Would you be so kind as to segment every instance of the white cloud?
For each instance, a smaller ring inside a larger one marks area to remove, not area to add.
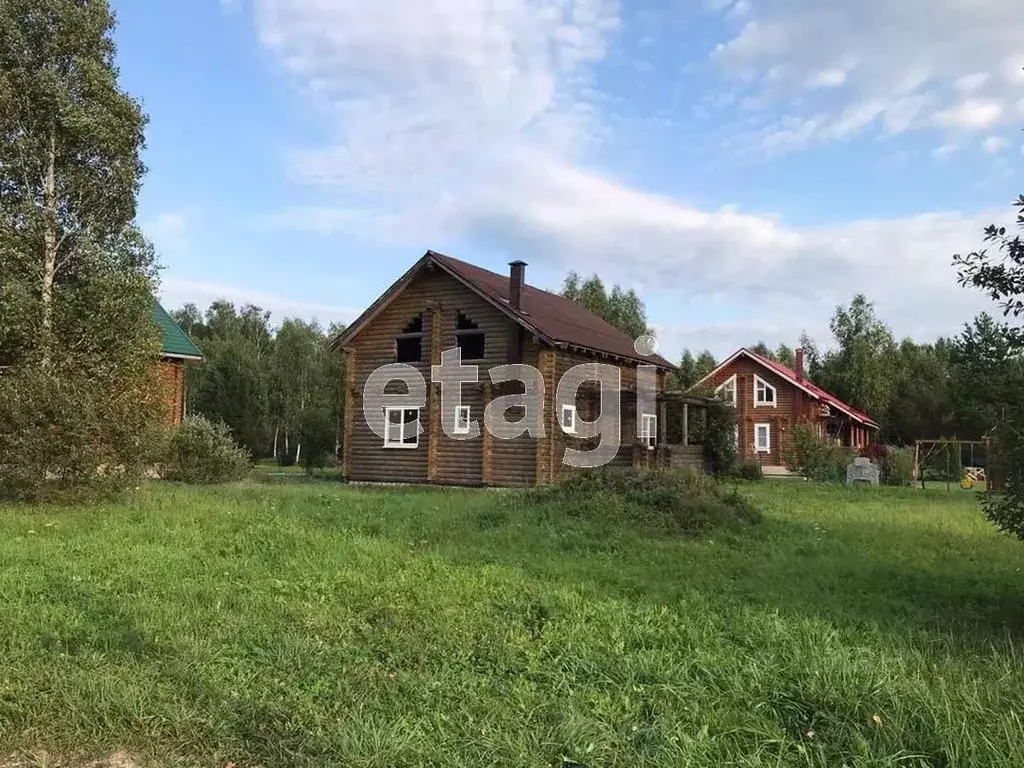
[[[944,160],[946,159],[959,148],[954,144],[946,143],[932,150],[931,155],[937,159]]]
[[[351,308],[292,300],[270,292],[242,287],[165,276],[161,283],[161,303],[170,308],[176,308],[190,302],[196,304],[202,311],[215,300],[226,299],[239,305],[253,304],[271,312],[273,321],[278,323],[286,317],[297,317],[308,320],[317,319],[324,327],[335,321],[349,323],[363,311]]]
[[[982,147],[985,152],[989,154],[998,154],[1008,147],[1008,142],[1003,138],[996,136],[988,136],[982,143]]]
[[[1001,103],[989,100],[966,100],[936,114],[936,121],[941,125],[971,130],[978,130],[990,127],[997,123],[1003,115],[1004,109]]]
[[[955,80],[953,84],[954,88],[962,92],[972,92],[982,87],[989,81],[991,76],[987,73],[982,72],[966,75]]]
[[[747,0],[738,0],[729,10],[729,15],[734,18],[741,18],[750,14],[753,7],[752,3]]]
[[[842,69],[836,68],[832,68],[819,71],[810,77],[807,82],[807,87],[814,89],[817,88],[832,88],[840,86],[846,82],[847,76],[847,72]]]
[[[509,145],[528,140],[572,151],[594,132],[588,66],[602,58],[619,22],[616,0],[504,0],[495,4],[470,0],[441,0],[427,4],[416,0],[255,0],[257,30],[263,44],[275,53],[283,68],[322,107],[330,135],[328,146],[297,151],[292,161],[296,176],[315,183],[416,198],[424,188],[486,173],[495,156],[501,157]]]
[[[1018,51],[1024,34],[1024,17],[1010,4],[996,0],[899,0],[833,0],[824,4],[813,0],[766,0],[757,4],[749,21],[713,51],[712,59],[727,77],[753,84],[753,95],[784,109],[782,120],[766,113],[759,136],[772,136],[782,123],[816,118],[816,127],[788,148],[795,149],[812,143],[841,140],[863,132],[886,134],[939,127],[970,131],[987,129],[1009,118],[1008,103],[1019,96],[1019,86],[1024,80],[1024,57]],[[803,106],[793,107],[795,98],[803,94]]]
[[[686,297],[729,302],[747,311],[759,325],[779,324],[796,334],[786,317],[810,330],[826,327],[833,308],[860,290],[878,302],[879,311],[899,333],[927,337],[952,332],[987,303],[984,298],[958,286],[951,256],[979,245],[984,225],[1005,218],[999,210],[974,217],[955,212],[938,212],[891,220],[867,220],[820,227],[792,227],[775,217],[728,208],[708,212],[674,200],[625,187],[614,180],[547,157],[521,157],[512,162],[502,180],[476,192],[451,222],[504,247],[507,252],[529,254],[531,261],[555,272],[569,268],[596,270],[606,278],[638,286],[648,296]]]

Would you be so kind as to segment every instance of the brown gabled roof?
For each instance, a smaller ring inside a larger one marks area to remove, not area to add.
[[[675,369],[674,365],[658,355],[645,357],[636,352],[633,340],[630,336],[575,302],[557,294],[524,284],[518,311],[509,306],[509,277],[476,266],[434,251],[429,252],[350,326],[335,343],[340,345],[348,342],[355,336],[361,326],[374,315],[424,267],[431,264],[441,268],[550,345],[606,354],[640,363],[646,363],[667,369]]]

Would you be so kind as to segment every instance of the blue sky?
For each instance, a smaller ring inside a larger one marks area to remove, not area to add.
[[[803,329],[825,342],[832,308],[863,290],[897,332],[925,340],[954,331],[987,302],[956,285],[949,257],[979,244],[983,224],[1012,221],[1008,201],[1021,192],[1024,161],[1024,18],[1007,3],[988,0],[670,0],[630,3],[605,0],[322,0],[114,0],[123,86],[143,102],[149,115],[146,181],[138,215],[164,263],[162,295],[169,307],[222,297],[324,322],[352,319],[429,247],[502,272],[511,257],[529,261],[528,282],[555,289],[570,268],[639,289],[665,354],[675,357],[684,346],[723,354],[758,340],[794,343]]]

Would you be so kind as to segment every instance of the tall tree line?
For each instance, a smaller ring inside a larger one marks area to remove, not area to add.
[[[204,314],[192,303],[170,313],[200,347],[205,357],[204,364],[191,367],[188,373],[189,411],[226,424],[238,441],[256,457],[273,457],[284,463],[301,462],[310,451],[337,453],[341,445],[344,402],[345,363],[342,353],[329,345],[345,327],[335,323],[325,330],[318,323],[287,317],[276,329],[270,325],[270,313],[254,305],[236,306],[227,300],[213,301]]]
[[[1008,327],[984,312],[962,327],[961,333],[926,344],[906,338],[898,342],[889,327],[878,317],[870,300],[859,294],[848,305],[838,307],[831,324],[835,344],[822,354],[811,340],[805,339],[810,380],[874,417],[882,427],[880,438],[888,443],[910,444],[917,439],[952,437],[979,439],[995,428],[1005,407],[1024,384],[1024,356],[1007,341]]]
[[[625,290],[619,285],[615,283],[609,291],[601,278],[596,273],[584,279],[574,271],[569,273],[564,280],[561,295],[581,304],[593,313],[607,321],[635,339],[653,333],[648,324],[644,303],[634,289]]]

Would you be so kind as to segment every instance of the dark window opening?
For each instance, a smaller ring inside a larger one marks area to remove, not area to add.
[[[396,338],[396,361],[402,363],[410,363],[421,362],[422,358],[422,336],[414,338]]]
[[[405,363],[417,363],[422,361],[423,318],[421,314],[410,321],[396,337],[395,342],[395,356],[396,362]]]
[[[485,334],[474,321],[460,311],[457,316],[456,337],[457,346],[461,352],[461,360],[477,360],[485,358]]]

